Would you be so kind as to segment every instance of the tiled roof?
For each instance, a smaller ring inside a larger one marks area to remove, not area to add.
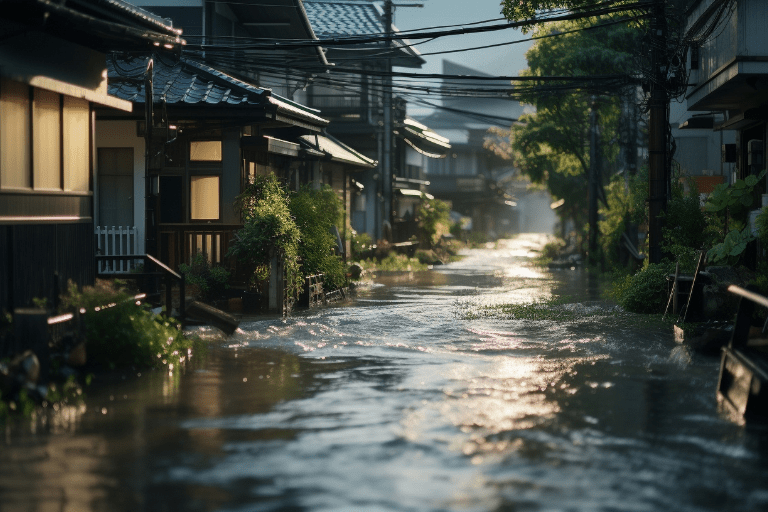
[[[267,91],[243,82],[223,73],[193,61],[182,59],[174,65],[159,58],[154,64],[154,102],[164,101],[168,104],[195,104],[199,103],[241,105],[259,105],[264,103],[262,97]],[[109,94],[133,102],[144,103],[144,71],[147,66],[147,57],[130,60],[108,59],[107,64],[109,76]]]
[[[267,107],[275,109],[280,116],[305,123],[312,127],[325,126],[330,122],[319,116],[319,112],[292,101],[273,94],[271,90],[258,87],[233,77],[225,73],[195,61],[182,58],[174,63],[158,58],[154,63],[154,101],[158,103],[164,102],[168,105],[183,105],[188,106],[205,104],[218,106]],[[109,75],[108,90],[110,95],[136,103],[144,103],[144,73],[147,67],[148,58],[136,58],[129,60],[107,59],[107,67]]]
[[[375,4],[358,2],[352,3],[336,0],[305,0],[304,5],[309,20],[318,38],[325,38],[343,36],[351,36],[365,34],[380,34],[385,32],[383,19]]]

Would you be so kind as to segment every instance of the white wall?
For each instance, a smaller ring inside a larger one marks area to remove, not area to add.
[[[144,203],[145,189],[144,179],[145,171],[145,161],[144,138],[137,135],[137,123],[134,119],[125,121],[97,121],[95,143],[98,153],[98,148],[121,148],[130,147],[134,149],[133,155],[134,167],[133,194],[134,216],[134,226],[138,229],[139,251],[142,255],[145,251],[144,245],[145,241],[145,207]],[[99,226],[98,214],[99,210],[98,183],[98,169],[96,169],[94,187],[94,225]]]
[[[687,129],[681,130],[677,127],[695,114],[703,114],[699,112],[693,112],[687,111],[685,102],[679,103],[673,100],[670,104],[670,121],[673,137],[677,140],[678,150],[673,158],[679,162],[689,175],[721,175],[729,176],[735,164],[722,163],[721,152],[722,144],[735,144],[736,131],[714,131],[710,129]],[[714,113],[715,123],[722,121],[720,113]]]

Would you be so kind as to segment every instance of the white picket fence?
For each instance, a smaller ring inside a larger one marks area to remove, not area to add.
[[[138,232],[136,227],[95,226],[95,230],[97,254],[103,256],[113,256],[138,255]],[[97,273],[124,273],[131,272],[141,262],[137,260],[121,260],[99,259],[97,262]]]

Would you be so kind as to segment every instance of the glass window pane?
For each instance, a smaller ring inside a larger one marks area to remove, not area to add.
[[[193,220],[219,220],[219,176],[193,176],[191,179],[190,196],[191,216]]]
[[[0,187],[29,188],[31,179],[30,145],[29,88],[25,84],[3,79],[0,82]]]
[[[89,188],[89,174],[90,170],[89,159],[90,155],[89,146],[89,120],[90,114],[88,101],[76,98],[64,97],[63,121],[64,190],[88,192]]]
[[[190,161],[222,161],[222,146],[221,141],[192,141],[190,144]]]
[[[35,88],[33,107],[33,172],[35,189],[61,189],[61,171],[60,166],[61,156],[60,121],[60,101],[59,94]]]

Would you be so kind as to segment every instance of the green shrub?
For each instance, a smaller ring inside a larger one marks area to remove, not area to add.
[[[444,201],[437,199],[430,199],[423,197],[417,212],[417,216],[422,238],[430,248],[437,244],[443,235],[450,233],[451,224],[450,215],[450,204]]]
[[[225,268],[219,265],[210,265],[207,257],[203,252],[198,252],[192,259],[191,265],[183,264],[179,265],[179,271],[186,276],[186,282],[199,287],[203,300],[207,301],[217,299],[221,297],[223,293],[228,287],[230,276],[230,272]]]
[[[747,247],[748,243],[755,239],[748,225],[742,230],[735,229],[728,232],[723,241],[713,246],[707,253],[707,259],[711,264],[720,265],[736,265]]]
[[[132,366],[148,367],[159,367],[182,363],[187,359],[192,349],[196,345],[195,341],[185,336],[172,318],[153,314],[145,305],[136,303],[129,294],[110,281],[98,281],[95,287],[86,287],[79,291],[76,285],[70,283],[68,293],[62,297],[61,305],[64,310],[85,309],[86,341],[88,363],[107,369]]]
[[[613,283],[611,295],[623,308],[631,312],[640,313],[663,313],[669,294],[668,289],[667,276],[674,273],[675,264],[666,260],[658,264],[649,264],[635,274],[619,278]]]
[[[351,250],[351,256],[352,260],[357,260],[362,258],[364,254],[370,251],[372,247],[372,240],[369,234],[365,233],[358,233],[353,230],[350,232]]]
[[[547,264],[555,259],[559,256],[561,252],[566,246],[566,242],[562,238],[558,238],[545,244],[540,253],[538,260],[539,264]]]
[[[375,265],[376,269],[380,271],[413,271],[426,270],[429,266],[424,263],[420,263],[417,259],[409,257],[403,254],[399,254],[392,252],[385,257],[378,261]]]
[[[765,169],[758,175],[751,175],[742,180],[737,180],[732,186],[725,183],[718,185],[709,196],[705,205],[705,210],[714,214],[723,222],[728,218],[729,228],[741,230],[746,224],[748,215],[755,201],[755,190],[761,179],[767,174]]]
[[[699,195],[694,183],[690,183],[691,190],[688,194],[684,194],[683,189],[679,184],[679,180],[674,180],[676,186],[672,186],[672,197],[667,205],[667,209],[663,217],[664,223],[661,246],[664,252],[671,255],[673,260],[680,263],[680,272],[694,272],[700,250],[711,244],[710,234],[707,230],[707,220],[701,208]]]
[[[228,257],[235,257],[238,261],[247,266],[251,275],[250,285],[256,289],[259,282],[269,278],[271,259],[271,250],[275,249],[283,258],[288,278],[288,294],[295,297],[301,287],[301,279],[299,273],[299,248],[300,232],[290,213],[287,194],[274,174],[266,176],[255,176],[252,181],[235,201],[235,206],[240,210],[244,226],[237,233],[227,253]]]
[[[341,257],[334,252],[337,247],[337,240],[334,230],[343,221],[343,206],[341,201],[334,191],[327,185],[317,190],[308,186],[303,188],[299,192],[291,194],[289,206],[290,211],[301,234],[298,251],[301,261],[301,275],[306,276],[324,273],[324,285],[327,290],[333,290],[343,287],[346,283],[344,263]]]
[[[756,217],[755,221],[757,232],[757,236],[763,248],[764,249],[768,248],[768,206],[762,208],[761,213]]]

